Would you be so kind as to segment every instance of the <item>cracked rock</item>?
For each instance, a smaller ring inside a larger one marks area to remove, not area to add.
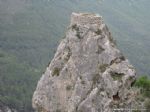
[[[41,112],[110,112],[121,104],[121,106],[127,107],[131,104],[127,103],[129,101],[128,96],[132,82],[134,82],[136,74],[133,67],[117,48],[116,44],[111,35],[108,28],[104,23],[101,17],[95,14],[76,13],[72,13],[70,25],[66,33],[66,38],[62,40],[59,46],[53,59],[42,76],[38,83],[32,99],[33,107],[36,111]]]

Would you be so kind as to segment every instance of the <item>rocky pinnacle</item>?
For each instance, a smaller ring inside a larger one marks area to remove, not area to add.
[[[46,69],[45,73],[42,76],[38,83],[32,99],[33,107],[37,112],[113,112],[113,109],[122,108],[128,108],[132,102],[132,93],[130,89],[131,85],[135,80],[136,75],[135,71],[133,67],[129,62],[117,48],[116,44],[111,35],[108,28],[104,23],[101,16],[96,14],[82,13],[72,13],[71,18],[71,22],[67,30],[65,38],[61,41],[58,47],[53,59]]]

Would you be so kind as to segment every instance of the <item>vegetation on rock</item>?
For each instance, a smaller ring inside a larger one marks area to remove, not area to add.
[[[135,85],[137,87],[141,89],[141,93],[146,97],[150,98],[150,78],[149,80],[148,76],[142,76],[136,80]]]

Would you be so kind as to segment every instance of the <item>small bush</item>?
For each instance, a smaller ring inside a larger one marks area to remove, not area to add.
[[[147,76],[144,76],[140,77],[140,78],[136,80],[135,85],[137,87],[141,88],[141,93],[145,96],[150,98],[150,80]]]
[[[76,30],[76,36],[79,38],[77,39],[81,39],[82,38],[79,31],[79,27],[75,24],[73,26],[72,24],[72,29],[75,30]]]
[[[98,35],[101,35],[102,33],[103,32],[99,29],[96,31],[94,32]]]
[[[115,80],[121,80],[124,75],[123,73],[119,73],[113,72],[112,71],[111,76],[113,79],[113,80],[117,81]]]
[[[79,31],[79,29],[77,25],[75,23],[73,26],[72,24],[72,29],[77,30],[75,31]]]
[[[53,76],[59,76],[60,69],[58,68],[54,68],[52,75]]]
[[[144,89],[149,90],[150,88],[150,78],[149,80],[147,76],[143,76],[138,79],[137,80],[135,84],[135,86],[140,87]]]
[[[72,29],[76,29],[77,25],[75,23],[73,26],[72,24]]]
[[[106,68],[107,68],[108,64],[103,64],[99,65],[99,68],[102,73],[105,72]]]

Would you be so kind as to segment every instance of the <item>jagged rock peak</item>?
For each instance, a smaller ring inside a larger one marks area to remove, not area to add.
[[[113,109],[119,107],[126,107],[131,106],[133,95],[130,88],[135,79],[136,74],[133,67],[117,48],[109,30],[102,20],[102,17],[95,14],[72,13],[70,25],[66,33],[66,38],[63,39],[60,44],[53,59],[49,65],[39,81],[36,89],[33,96],[33,107],[39,112],[112,112]]]

